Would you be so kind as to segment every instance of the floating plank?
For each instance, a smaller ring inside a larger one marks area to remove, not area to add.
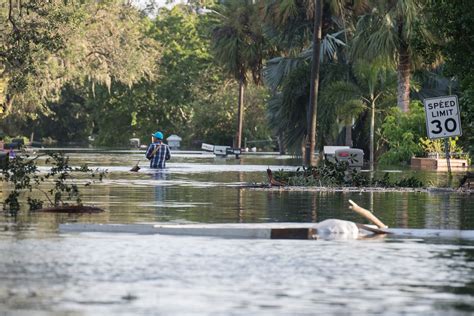
[[[385,230],[397,236],[415,237],[422,238],[444,238],[465,239],[474,239],[474,230],[454,230],[432,229],[406,229],[396,228],[390,229],[390,228]]]
[[[169,235],[213,237],[230,238],[238,238],[261,239],[271,239],[271,228],[261,227],[257,228],[237,226],[224,226],[210,224],[206,226],[196,225],[158,225],[154,226],[157,234]]]
[[[270,238],[273,239],[314,239],[316,235],[317,237],[317,233],[316,229],[310,228],[273,228],[275,229],[271,229],[271,234]]]
[[[331,230],[329,228],[321,227],[320,223],[267,223],[245,224],[135,224],[89,224],[73,223],[71,224],[59,224],[59,231],[63,233],[74,232],[94,232],[117,233],[152,234],[211,237],[232,238],[265,239],[312,239],[317,231],[317,235],[323,239],[353,239],[370,235],[370,232],[361,230],[358,235],[354,236],[351,232],[347,233]],[[385,230],[390,233],[389,237],[433,238],[474,239],[474,230],[454,230],[432,229],[411,229],[389,228]]]
[[[157,234],[157,231],[154,225],[144,224],[96,224],[74,223],[69,224],[59,224],[59,230],[61,233],[76,232],[92,232],[115,233],[122,233],[145,234]]]

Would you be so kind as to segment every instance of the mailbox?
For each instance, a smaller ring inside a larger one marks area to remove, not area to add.
[[[362,149],[350,148],[348,149],[339,149],[335,151],[335,159],[338,161],[344,161],[348,162],[349,167],[354,168],[359,168],[363,167],[363,165],[364,153]]]
[[[334,163],[340,161],[346,161],[351,168],[355,168],[359,169],[363,167],[364,157],[364,153],[362,149],[352,148],[345,146],[324,146],[324,155],[327,160]]]
[[[129,141],[130,147],[135,148],[140,148],[140,139],[138,138],[130,138]]]
[[[167,138],[168,146],[172,149],[179,149],[180,147],[180,143],[182,140],[182,138],[177,135],[175,135],[173,134]]]

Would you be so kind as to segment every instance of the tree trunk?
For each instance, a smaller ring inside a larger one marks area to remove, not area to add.
[[[283,140],[284,138],[284,132],[280,132],[278,135],[277,139],[278,141],[279,152],[281,155],[286,154],[286,147]]]
[[[243,119],[244,109],[244,86],[245,88],[244,82],[242,77],[239,81],[239,90],[238,111],[238,124],[237,129],[236,142],[235,147],[237,148],[241,148],[242,142]]]
[[[320,50],[320,46],[322,34],[322,0],[315,0],[313,40],[312,64],[311,70],[310,95],[307,113],[307,132],[308,136],[306,145],[305,162],[306,166],[314,166],[315,164],[314,154],[316,145],[317,117],[317,105],[319,81]]]
[[[351,123],[347,123],[345,126],[345,146],[349,146],[352,147],[352,125]]]
[[[370,131],[370,171],[373,171],[374,169],[374,145],[375,117],[375,104],[372,100],[371,107],[371,112]]]
[[[8,116],[10,114],[13,107],[13,103],[15,98],[15,95],[11,96],[10,94],[6,94],[5,99],[5,105],[2,107],[4,108],[2,112],[0,109],[0,118],[4,118]],[[0,105],[2,105],[1,103]]]
[[[410,88],[411,62],[407,44],[403,42],[400,44],[399,59],[397,72],[398,77],[397,98],[397,105],[401,110],[403,112],[409,112],[410,94]]]

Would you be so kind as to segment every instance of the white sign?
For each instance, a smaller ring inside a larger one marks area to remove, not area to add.
[[[210,152],[214,151],[214,145],[203,143],[202,144],[201,149],[208,151],[212,151]]]
[[[424,105],[426,116],[426,123],[428,138],[433,139],[444,138],[462,135],[458,99],[456,95],[451,96],[447,96],[424,99]]]

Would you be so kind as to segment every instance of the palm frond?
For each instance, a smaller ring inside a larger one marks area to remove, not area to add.
[[[263,69],[263,76],[264,82],[270,89],[274,91],[281,86],[283,82],[290,73],[296,69],[301,66],[304,61],[304,57],[289,58],[291,57],[277,57],[268,61],[266,65]]]
[[[311,62],[312,54],[312,47],[304,50],[296,57],[277,57],[269,60],[263,70],[264,83],[274,91],[280,86],[288,75],[294,70],[301,66],[302,64]],[[340,31],[335,33],[326,35],[322,41],[321,50],[321,56],[328,55],[328,61],[334,59],[337,49],[342,46],[346,45],[342,40],[338,38],[345,31]],[[320,62],[324,62],[322,58]]]
[[[320,62],[324,62],[324,56],[327,56],[328,60],[333,60],[337,58],[336,54],[339,47],[346,46],[346,43],[342,40],[338,38],[337,37],[342,34],[344,34],[345,30],[341,30],[341,31],[331,34],[326,34],[322,40],[321,43],[320,54],[321,58]]]

